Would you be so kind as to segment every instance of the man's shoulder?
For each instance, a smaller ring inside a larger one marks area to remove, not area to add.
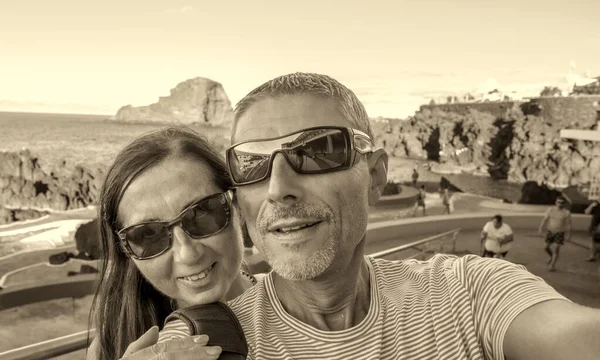
[[[493,225],[493,221],[489,221],[487,222],[486,222],[483,228],[483,231],[489,231],[490,227],[494,226]]]
[[[380,279],[388,277],[395,277],[399,274],[405,274],[409,277],[420,274],[427,274],[428,278],[431,272],[439,272],[439,270],[452,268],[456,262],[460,260],[457,256],[448,254],[437,254],[426,260],[418,260],[414,259],[402,260],[390,260],[375,258],[369,258],[373,265],[376,278]]]

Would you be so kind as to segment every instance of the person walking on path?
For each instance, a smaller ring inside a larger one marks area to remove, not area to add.
[[[442,214],[446,214],[446,213],[450,214],[452,209],[451,208],[451,196],[449,192],[448,188],[444,188],[441,195],[442,199],[442,203],[444,207],[442,213]]]
[[[412,182],[414,187],[417,187],[417,181],[419,177],[419,174],[416,167],[414,169],[413,167],[413,172],[411,178],[412,178]]]
[[[555,265],[558,258],[561,246],[564,245],[565,240],[570,241],[571,233],[571,216],[570,212],[566,207],[566,199],[560,195],[556,200],[555,204],[556,205],[548,209],[540,225],[539,230],[540,235],[542,234],[545,227],[547,231],[545,239],[545,250],[550,257],[548,261],[548,269],[551,271],[555,271]]]
[[[512,229],[508,224],[504,223],[502,215],[497,215],[493,216],[492,220],[486,223],[482,231],[481,238],[481,257],[488,257],[504,259],[511,247],[514,239]]]
[[[585,214],[592,215],[592,217],[589,228],[590,245],[591,253],[590,257],[589,257],[584,260],[589,261],[596,261],[600,256],[600,216],[600,204],[598,200],[594,200],[585,210]]]
[[[426,194],[424,185],[421,185],[421,186],[417,195],[417,201],[415,204],[412,217],[413,216],[414,218],[419,207],[422,207],[423,211],[423,216],[426,216],[426,207],[425,200]]]

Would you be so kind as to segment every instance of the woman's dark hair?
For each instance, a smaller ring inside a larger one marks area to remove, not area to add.
[[[144,278],[135,265],[118,247],[116,232],[121,228],[117,216],[118,206],[128,185],[142,173],[170,157],[185,157],[196,159],[212,169],[215,184],[224,191],[229,190],[232,186],[225,162],[214,145],[194,131],[185,127],[170,127],[143,135],[130,143],[117,155],[106,176],[100,195],[98,216],[101,236],[100,252],[101,254],[100,279],[93,301],[90,316],[90,328],[93,316],[95,321],[97,342],[97,360],[114,360],[120,358],[130,343],[134,341],[154,325],[161,327],[167,315],[172,311],[171,300],[157,290]]]

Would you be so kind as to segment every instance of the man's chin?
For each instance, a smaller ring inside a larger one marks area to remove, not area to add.
[[[279,255],[277,260],[271,259],[267,259],[273,270],[277,275],[287,280],[299,281],[304,280],[311,280],[316,278],[323,274],[331,266],[333,255],[326,252],[318,252],[309,256],[290,256],[282,259]]]

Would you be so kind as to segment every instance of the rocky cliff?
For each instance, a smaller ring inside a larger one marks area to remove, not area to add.
[[[116,120],[132,122],[147,122],[189,124],[228,125],[232,120],[232,106],[221,84],[209,79],[199,77],[179,83],[175,88],[170,90],[170,96],[160,97],[158,102],[147,106],[134,107],[129,105],[120,108],[114,118]]]
[[[80,208],[93,204],[97,201],[105,173],[104,166],[89,166],[73,165],[63,162],[50,170],[45,170],[40,167],[37,157],[27,150],[16,152],[0,152],[0,224],[35,216],[33,209],[39,213],[45,210],[64,210]]]
[[[557,187],[588,183],[592,175],[600,173],[600,143],[596,142],[560,139],[560,130],[566,128],[596,130],[596,121],[600,121],[600,96],[574,96],[553,98],[538,98],[525,103],[497,103],[496,107],[488,103],[479,110],[475,104],[456,104],[460,106],[425,106],[415,116],[404,121],[392,120],[378,129],[377,142],[393,156],[426,159],[458,166],[470,165],[476,172],[518,183],[530,181]]]

